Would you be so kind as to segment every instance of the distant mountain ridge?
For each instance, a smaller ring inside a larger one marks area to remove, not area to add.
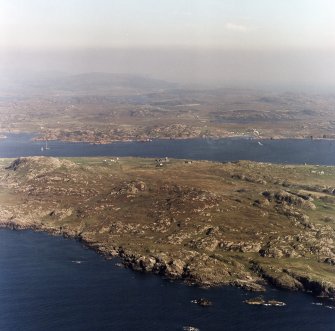
[[[65,74],[58,74],[54,76],[52,74],[39,74],[28,76],[16,77],[11,80],[10,88],[13,89],[17,88],[31,92],[43,93],[45,91],[71,92],[92,93],[98,92],[96,93],[106,92],[114,90],[132,90],[147,91],[176,88],[177,84],[145,76],[131,74],[119,73],[88,72],[88,73],[73,74],[69,75]]]

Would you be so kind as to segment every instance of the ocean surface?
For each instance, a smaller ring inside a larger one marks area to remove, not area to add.
[[[308,294],[281,291],[271,288],[264,294],[264,299],[275,299],[287,303],[284,307],[251,306],[243,303],[247,299],[258,295],[231,287],[204,289],[170,281],[154,275],[136,272],[120,267],[117,259],[107,260],[74,240],[28,231],[15,231],[0,229],[0,331],[91,330],[182,330],[186,326],[192,326],[203,330],[295,330],[300,331],[335,330],[335,310],[330,302],[314,298]],[[147,143],[118,143],[107,145],[73,144],[57,142],[48,142],[50,149],[41,151],[43,143],[30,141],[32,135],[24,134],[16,135],[10,134],[6,140],[0,141],[0,157],[16,157],[26,155],[79,156],[92,156],[105,155],[124,156],[173,157],[222,161],[231,161],[241,159],[250,159],[260,161],[325,164],[335,165],[335,142],[323,140],[268,140],[260,141],[244,139],[206,140],[160,140]],[[203,296],[214,302],[212,307],[201,307],[190,302]]]

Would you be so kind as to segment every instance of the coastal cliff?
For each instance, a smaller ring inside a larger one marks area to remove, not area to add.
[[[335,167],[277,165],[244,161],[233,163],[223,163],[163,159],[159,160],[134,158],[65,158],[29,157],[14,160],[0,159],[0,226],[15,229],[32,229],[76,238],[106,256],[120,256],[126,266],[138,271],[151,272],[203,286],[232,285],[255,291],[263,291],[267,282],[279,288],[311,292],[318,296],[335,297]]]

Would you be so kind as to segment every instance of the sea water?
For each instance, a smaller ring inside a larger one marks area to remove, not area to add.
[[[293,330],[310,331],[335,329],[335,310],[327,307],[329,303],[320,301],[307,294],[276,290],[271,288],[264,294],[265,299],[274,299],[286,302],[285,307],[268,307],[247,305],[242,301],[258,295],[231,287],[205,289],[167,280],[157,276],[133,271],[120,267],[117,260],[108,260],[74,240],[31,231],[16,231],[1,229],[0,234],[0,331],[33,330],[116,330],[182,330],[184,326],[193,326],[203,330]],[[204,296],[213,302],[213,307],[200,307],[190,301]]]

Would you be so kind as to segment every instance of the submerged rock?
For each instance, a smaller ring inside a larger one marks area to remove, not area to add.
[[[277,306],[285,306],[286,304],[286,303],[279,301],[275,300],[271,299],[273,300],[268,300],[266,304],[264,305]]]
[[[212,305],[214,304],[208,299],[204,298],[201,298],[193,300],[191,302],[199,305],[203,307],[213,306]]]
[[[200,329],[192,326],[184,326],[183,329],[185,331],[200,331]]]

